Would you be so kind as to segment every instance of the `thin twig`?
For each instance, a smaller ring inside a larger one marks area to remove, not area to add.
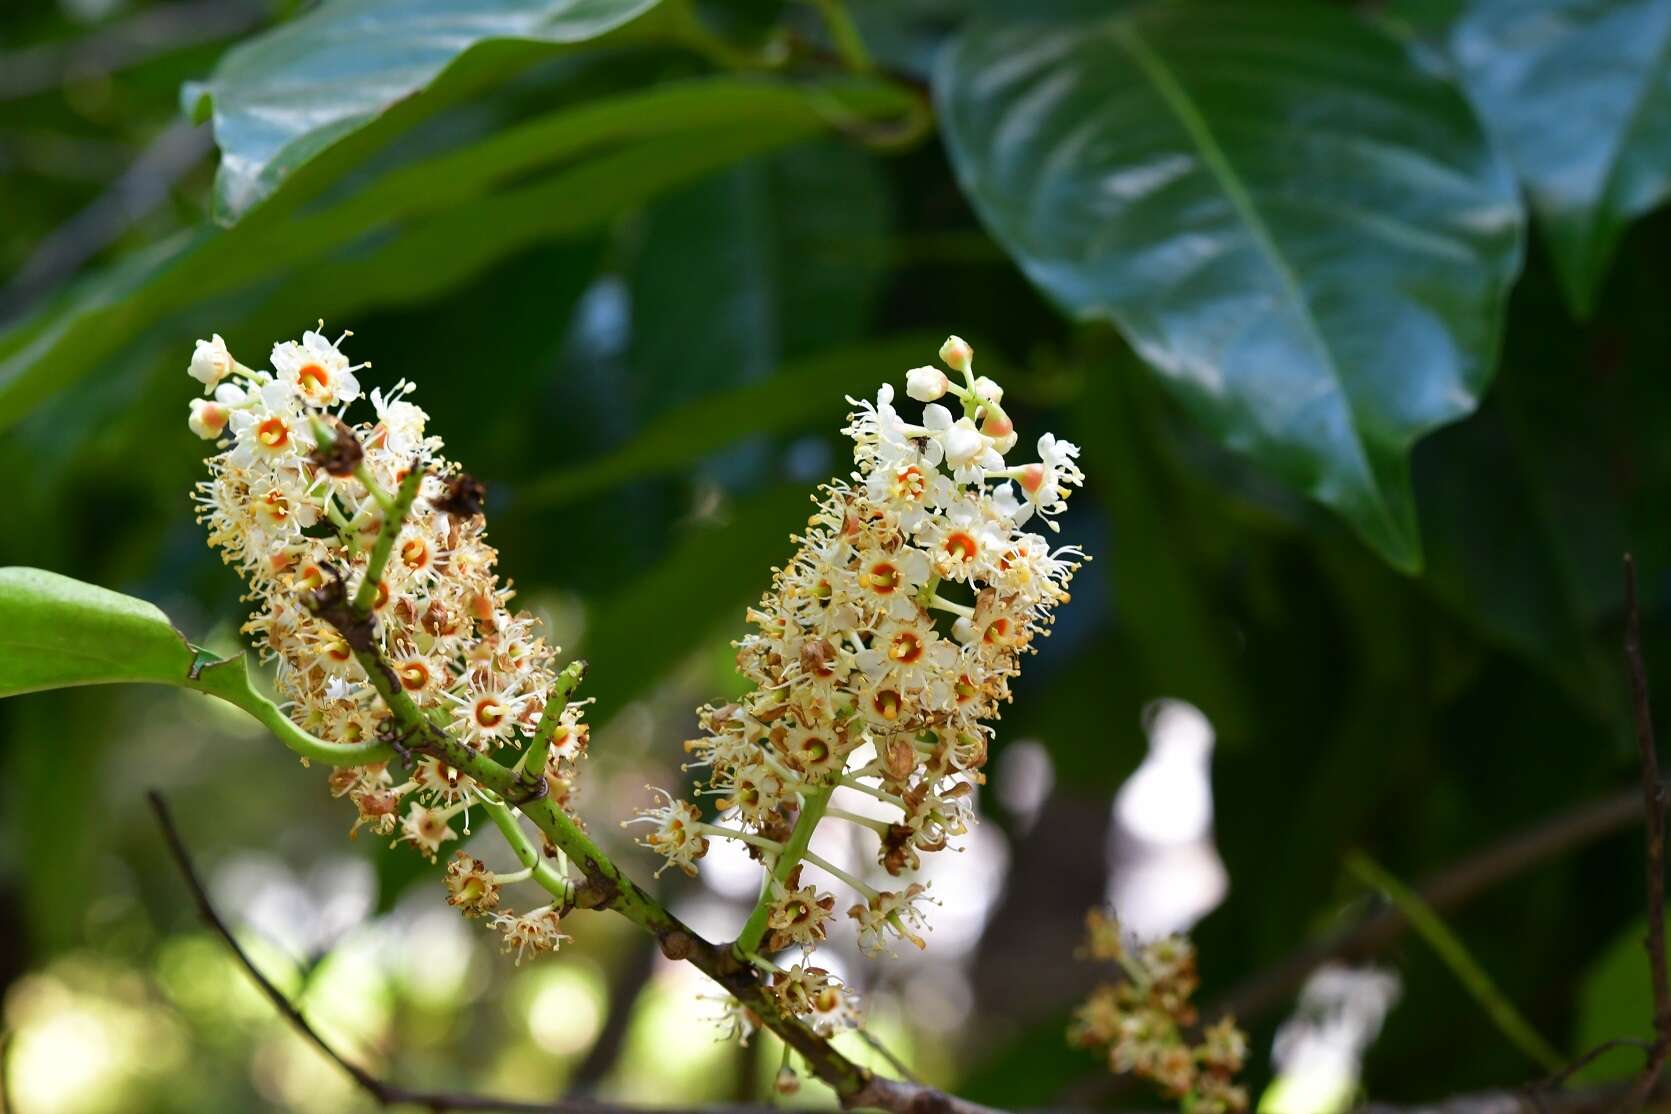
[[[867,1028],[861,1026],[855,1030],[861,1041],[882,1057],[900,1076],[912,1083],[921,1083],[920,1079],[907,1065]]]
[[[1664,923],[1664,790],[1660,780],[1646,671],[1641,644],[1641,629],[1636,572],[1633,557],[1627,553],[1624,558],[1625,600],[1625,626],[1623,650],[1630,681],[1633,717],[1638,745],[1646,839],[1646,898],[1648,923],[1645,944],[1648,950],[1654,1008],[1653,1023],[1655,1040],[1642,1074],[1627,1100],[1626,1109],[1637,1109],[1652,1092],[1671,1052],[1671,980],[1668,981]]]
[[[1558,1087],[1570,1077],[1607,1053],[1620,1048],[1635,1048],[1647,1053],[1653,1048],[1653,1042],[1639,1038],[1624,1037],[1609,1039],[1590,1049],[1533,1087],[1534,1091]]]
[[[1586,803],[1535,824],[1471,854],[1424,880],[1417,888],[1423,902],[1443,913],[1541,864],[1624,829],[1642,819],[1641,792],[1633,787]],[[1209,1018],[1229,1014],[1242,1018],[1253,1017],[1284,1004],[1317,968],[1332,960],[1357,960],[1382,952],[1410,926],[1401,910],[1390,906],[1370,914],[1321,941],[1301,947],[1276,964],[1241,981],[1207,1010]]]
[[[413,1105],[437,1112],[501,1111],[510,1114],[619,1114],[648,1109],[582,1099],[565,1099],[548,1103],[528,1102],[483,1095],[412,1090],[383,1080],[336,1050],[324,1039],[289,998],[271,982],[247,954],[215,908],[161,794],[151,790],[147,796],[172,857],[183,877],[202,920],[217,934],[272,1005],[291,1026],[345,1072],[363,1090],[381,1106]],[[768,1107],[731,1107],[728,1114],[773,1114]]]
[[[1497,986],[1460,940],[1426,902],[1388,871],[1362,852],[1354,852],[1345,859],[1348,869],[1362,882],[1381,893],[1397,907],[1509,1041],[1547,1072],[1559,1071],[1564,1058],[1525,1018]]]

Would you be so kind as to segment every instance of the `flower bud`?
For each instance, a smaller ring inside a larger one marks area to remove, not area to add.
[[[972,363],[973,351],[970,345],[961,338],[954,335],[949,337],[941,347],[939,354],[943,362],[953,369],[961,372],[968,371]]]
[[[231,373],[234,361],[220,335],[214,334],[212,340],[197,340],[193,356],[188,367],[188,374],[203,384],[206,390],[212,388]]]
[[[975,391],[980,398],[988,402],[996,404],[1001,402],[1004,394],[1002,387],[989,377],[981,376],[975,380]]]
[[[907,372],[907,394],[916,401],[930,403],[942,398],[950,388],[950,382],[945,374],[936,368],[925,366],[912,369]]]
[[[205,440],[213,440],[219,437],[226,428],[229,415],[226,407],[218,403],[199,398],[190,400],[190,415],[188,419],[188,426],[193,433]]]
[[[778,1073],[774,1082],[774,1090],[779,1094],[787,1096],[796,1094],[800,1089],[800,1081],[796,1072],[785,1064]]]

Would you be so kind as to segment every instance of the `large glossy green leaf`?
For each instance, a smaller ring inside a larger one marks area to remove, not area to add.
[[[174,238],[83,282],[41,311],[0,333],[0,430],[16,421],[41,400],[70,385],[171,313],[287,274],[297,274],[322,292],[314,315],[338,316],[344,308],[432,293],[529,242],[582,230],[730,162],[823,132],[831,126],[831,112],[867,118],[887,117],[904,107],[903,93],[877,82],[845,82],[800,88],[765,80],[716,78],[667,85],[552,113],[385,175],[333,206],[281,219],[270,204],[229,230],[206,229]],[[186,337],[214,329],[210,321],[189,327]],[[344,257],[321,267],[334,251]]]
[[[1513,183],[1455,90],[1418,67],[1397,43],[1349,16],[1317,6],[1157,4],[1138,5],[1104,18],[1046,25],[977,22],[944,55],[935,80],[946,138],[961,183],[982,217],[1036,284],[1075,317],[1111,320],[1170,387],[1221,439],[1342,514],[1370,544],[1401,569],[1419,568],[1421,556],[1406,454],[1419,435],[1472,411],[1492,371],[1505,293],[1520,265],[1524,224]]]
[[[43,570],[16,567],[0,569],[0,697],[45,689],[118,682],[184,684],[197,654],[161,610],[149,603]]]
[[[1624,225],[1671,195],[1671,0],[1474,0],[1452,30],[1450,47],[1465,85],[1483,121],[1520,174],[1548,242],[1570,304],[1579,314],[1588,315]]]
[[[300,165],[400,101],[425,88],[464,52],[487,41],[519,39],[550,43],[574,43],[592,39],[622,25],[654,5],[657,0],[332,0],[307,14],[242,43],[223,58],[209,81],[188,91],[189,108],[195,115],[211,114],[222,160],[216,183],[217,216],[234,220],[274,191]]]

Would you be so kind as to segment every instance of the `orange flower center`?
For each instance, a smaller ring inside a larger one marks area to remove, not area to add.
[[[399,679],[403,687],[409,691],[414,691],[424,688],[428,683],[430,676],[430,672],[426,664],[421,661],[414,660],[402,664],[398,670]]]
[[[954,562],[973,561],[978,553],[978,544],[972,535],[963,531],[957,531],[948,536],[943,544],[944,551]]]
[[[891,721],[897,718],[900,711],[902,702],[899,694],[892,690],[881,690],[873,699],[873,708],[884,720]]]
[[[905,664],[911,664],[921,659],[925,649],[924,641],[914,632],[904,631],[894,636],[889,649],[889,655],[892,660]]]
[[[299,369],[297,376],[298,387],[302,393],[311,399],[325,395],[328,391],[330,383],[329,373],[317,363],[310,363]]]
[[[1008,618],[999,618],[994,620],[988,625],[983,633],[983,641],[987,644],[997,644],[1007,641],[1010,626]]]
[[[400,554],[403,563],[409,568],[415,571],[420,570],[428,565],[430,557],[428,544],[421,538],[411,538],[402,544]]]
[[[506,708],[493,697],[482,697],[475,702],[473,711],[474,717],[478,725],[486,729],[491,729],[498,726],[506,717]]]
[[[896,473],[892,485],[892,493],[895,497],[911,501],[916,501],[922,498],[926,489],[926,481],[922,472],[916,465],[907,465]]]
[[[275,416],[267,418],[256,427],[257,440],[266,448],[276,450],[284,448],[288,443],[290,436],[290,429],[282,419]]]
[[[886,561],[874,564],[862,577],[863,584],[875,592],[882,595],[892,594],[900,585],[902,578],[899,569],[891,563]]]
[[[262,502],[262,509],[269,518],[276,522],[281,523],[287,520],[290,514],[288,504],[282,493],[276,489],[267,493]]]

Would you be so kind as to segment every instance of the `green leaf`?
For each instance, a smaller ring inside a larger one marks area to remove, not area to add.
[[[319,293],[313,315],[340,319],[345,310],[426,296],[471,275],[530,242],[584,231],[663,192],[742,158],[827,131],[833,117],[884,118],[904,108],[906,95],[885,83],[841,81],[799,88],[766,80],[721,78],[670,84],[547,114],[470,145],[392,171],[333,206],[294,217],[271,203],[229,230],[205,229],[173,238],[79,284],[64,296],[0,334],[0,431],[14,423],[47,397],[69,386],[171,314],[291,273]],[[190,337],[214,330],[214,323],[193,322],[172,339],[186,353]]]
[[[1646,941],[1647,922],[1644,916],[1616,937],[1584,971],[1577,1004],[1577,1021],[1573,1049],[1576,1056],[1595,1048],[1607,1041],[1622,1038],[1639,1038],[1645,1041],[1653,1039],[1653,1006]],[[1576,1074],[1575,1081],[1596,1082],[1619,1079],[1635,1074],[1641,1068],[1642,1054],[1638,1049],[1628,1048],[1600,1058]]]
[[[790,432],[828,421],[846,394],[870,394],[876,384],[930,358],[943,338],[920,334],[863,343],[791,363],[760,382],[702,397],[651,421],[623,447],[595,461],[531,484],[519,497],[519,508],[562,506],[629,482],[686,468],[705,456],[752,435]]]
[[[600,603],[589,621],[580,654],[590,662],[586,691],[604,709],[617,709],[655,683],[729,619],[735,626],[727,633],[742,634],[745,606],[771,585],[770,563],[788,556],[794,547],[789,536],[804,527],[812,508],[806,489],[782,487],[767,490],[722,509],[713,519],[695,524],[671,545],[665,558],[649,571]],[[739,560],[738,553],[759,554],[765,559]]]
[[[380,743],[334,744],[306,734],[254,687],[244,655],[221,661],[193,647],[160,609],[148,602],[38,568],[0,567],[0,698],[38,691],[86,685],[116,683],[149,683],[189,688],[215,696],[241,708],[268,727],[296,754],[334,764],[359,764],[385,759],[389,750]]]
[[[657,0],[336,0],[251,39],[227,52],[206,84],[187,87],[186,109],[193,118],[211,117],[222,159],[215,190],[217,217],[230,223],[272,193],[285,178],[324,149],[378,117],[385,109],[423,90],[466,51],[491,40],[521,40],[564,45],[593,39],[637,17]]]
[[[0,570],[0,697],[54,688],[120,682],[183,684],[187,681],[197,654],[161,610],[150,603],[40,569],[9,567]]]
[[[1519,173],[1549,245],[1570,306],[1583,317],[1591,310],[1622,230],[1635,217],[1660,204],[1671,191],[1671,0],[1474,0],[1451,33],[1450,46],[1464,84],[1488,130]]]
[[[1314,6],[1145,4],[1105,18],[1044,26],[975,22],[943,56],[935,81],[946,138],[961,183],[985,222],[1034,282],[1074,317],[1111,320],[1171,389],[1216,436],[1343,515],[1371,545],[1400,569],[1417,569],[1422,559],[1406,457],[1421,434],[1472,412],[1493,370],[1505,294],[1520,265],[1524,224],[1512,181],[1454,89],[1417,66],[1395,41],[1347,16]]]

